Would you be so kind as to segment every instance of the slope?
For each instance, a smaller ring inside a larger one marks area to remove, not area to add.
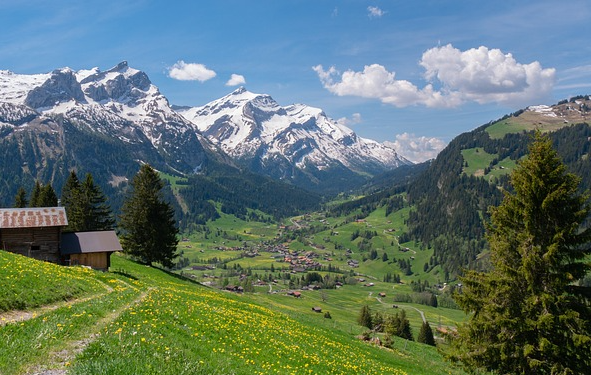
[[[379,349],[356,339],[342,331],[329,329],[317,321],[318,317],[281,311],[259,305],[246,298],[208,289],[153,268],[138,265],[114,255],[112,272],[85,274],[86,279],[95,281],[98,289],[104,289],[87,300],[77,300],[19,323],[10,323],[0,327],[0,335],[5,338],[0,344],[0,371],[4,374],[45,373],[62,374],[67,370],[69,374],[228,374],[278,373],[449,374],[461,374],[458,370],[448,367],[434,349],[423,345],[398,343],[396,351]],[[37,272],[50,275],[61,270],[33,260],[29,267]],[[22,256],[3,254],[1,272],[6,273],[6,263],[20,263]],[[30,289],[30,294],[42,294],[51,284]],[[32,282],[28,277],[15,282],[20,283]],[[6,277],[1,277],[2,283],[7,284]],[[9,283],[1,289],[11,289]]]
[[[431,162],[427,170],[412,182],[405,191],[407,204],[411,208],[407,222],[408,229],[400,238],[400,242],[417,241],[434,251],[432,263],[443,267],[446,281],[454,279],[464,267],[486,267],[486,244],[484,240],[484,224],[487,219],[488,207],[498,205],[503,197],[500,188],[508,188],[508,175],[521,157],[525,155],[534,130],[548,131],[555,147],[567,166],[582,178],[581,189],[591,188],[591,128],[587,122],[575,123],[571,121],[586,121],[590,114],[591,100],[586,95],[546,107],[532,107],[515,113],[458,136]],[[367,201],[380,196],[375,194],[363,199]],[[361,199],[356,207],[363,207],[365,203]]]

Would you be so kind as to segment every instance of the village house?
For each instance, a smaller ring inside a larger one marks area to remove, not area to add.
[[[83,265],[98,269],[107,270],[110,265],[110,256],[112,252],[121,251],[121,246],[114,231],[83,232],[67,233],[61,232],[68,224],[65,209],[61,207],[45,207],[43,208],[16,208],[0,209],[0,249],[36,259],[64,265]]]

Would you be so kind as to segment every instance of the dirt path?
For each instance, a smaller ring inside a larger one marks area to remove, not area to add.
[[[415,307],[406,305],[400,305],[399,303],[398,307],[411,308],[417,311],[420,315],[422,319],[423,323],[427,323],[424,312],[421,310]],[[384,304],[384,302],[378,297],[376,297],[376,300],[381,303]],[[371,291],[370,293],[370,298],[371,296]]]
[[[48,357],[51,361],[35,367],[28,371],[27,374],[32,375],[63,375],[67,374],[66,366],[79,354],[98,337],[100,331],[109,324],[115,320],[126,310],[130,307],[141,303],[154,288],[151,288],[141,293],[136,299],[129,303],[112,312],[96,322],[90,329],[86,337],[68,342],[64,348],[57,352],[51,353]]]
[[[106,288],[106,292],[87,297],[58,302],[27,310],[12,310],[0,313],[0,327],[10,323],[21,322],[29,320],[64,306],[74,305],[79,303],[83,303],[95,299],[100,298],[107,294],[112,292],[113,288],[101,281],[97,280]]]

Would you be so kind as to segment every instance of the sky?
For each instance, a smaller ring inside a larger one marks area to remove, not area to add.
[[[269,94],[282,106],[300,103],[323,109],[327,115],[352,129],[360,136],[391,144],[404,156],[416,162],[431,158],[455,136],[530,105],[552,104],[572,96],[591,94],[591,1],[515,0],[481,2],[470,0],[365,1],[361,0],[214,0],[186,1],[0,0],[0,69],[22,74],[46,73],[58,68],[107,70],[122,61],[144,72],[173,105],[200,106],[226,95],[241,86],[254,93]]]

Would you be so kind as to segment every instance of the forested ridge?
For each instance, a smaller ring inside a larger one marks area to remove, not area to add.
[[[492,177],[487,174],[503,160],[517,161],[525,155],[533,138],[533,132],[509,133],[499,139],[491,138],[487,130],[491,123],[456,137],[430,164],[426,171],[408,183],[373,192],[362,198],[333,207],[330,212],[341,215],[356,212],[360,218],[379,207],[396,203],[396,208],[402,205],[412,207],[407,221],[408,231],[400,237],[400,242],[417,241],[426,247],[433,248],[433,265],[442,265],[446,280],[455,279],[466,268],[487,268],[487,257],[478,257],[486,251],[485,224],[489,219],[489,207],[499,205],[503,197],[502,189],[510,189],[507,173]],[[582,177],[581,189],[591,189],[591,127],[584,123],[564,127],[549,134],[552,144],[570,171]],[[483,176],[476,176],[465,173],[467,162],[462,155],[462,150],[477,149],[494,156],[489,166],[485,168]]]

